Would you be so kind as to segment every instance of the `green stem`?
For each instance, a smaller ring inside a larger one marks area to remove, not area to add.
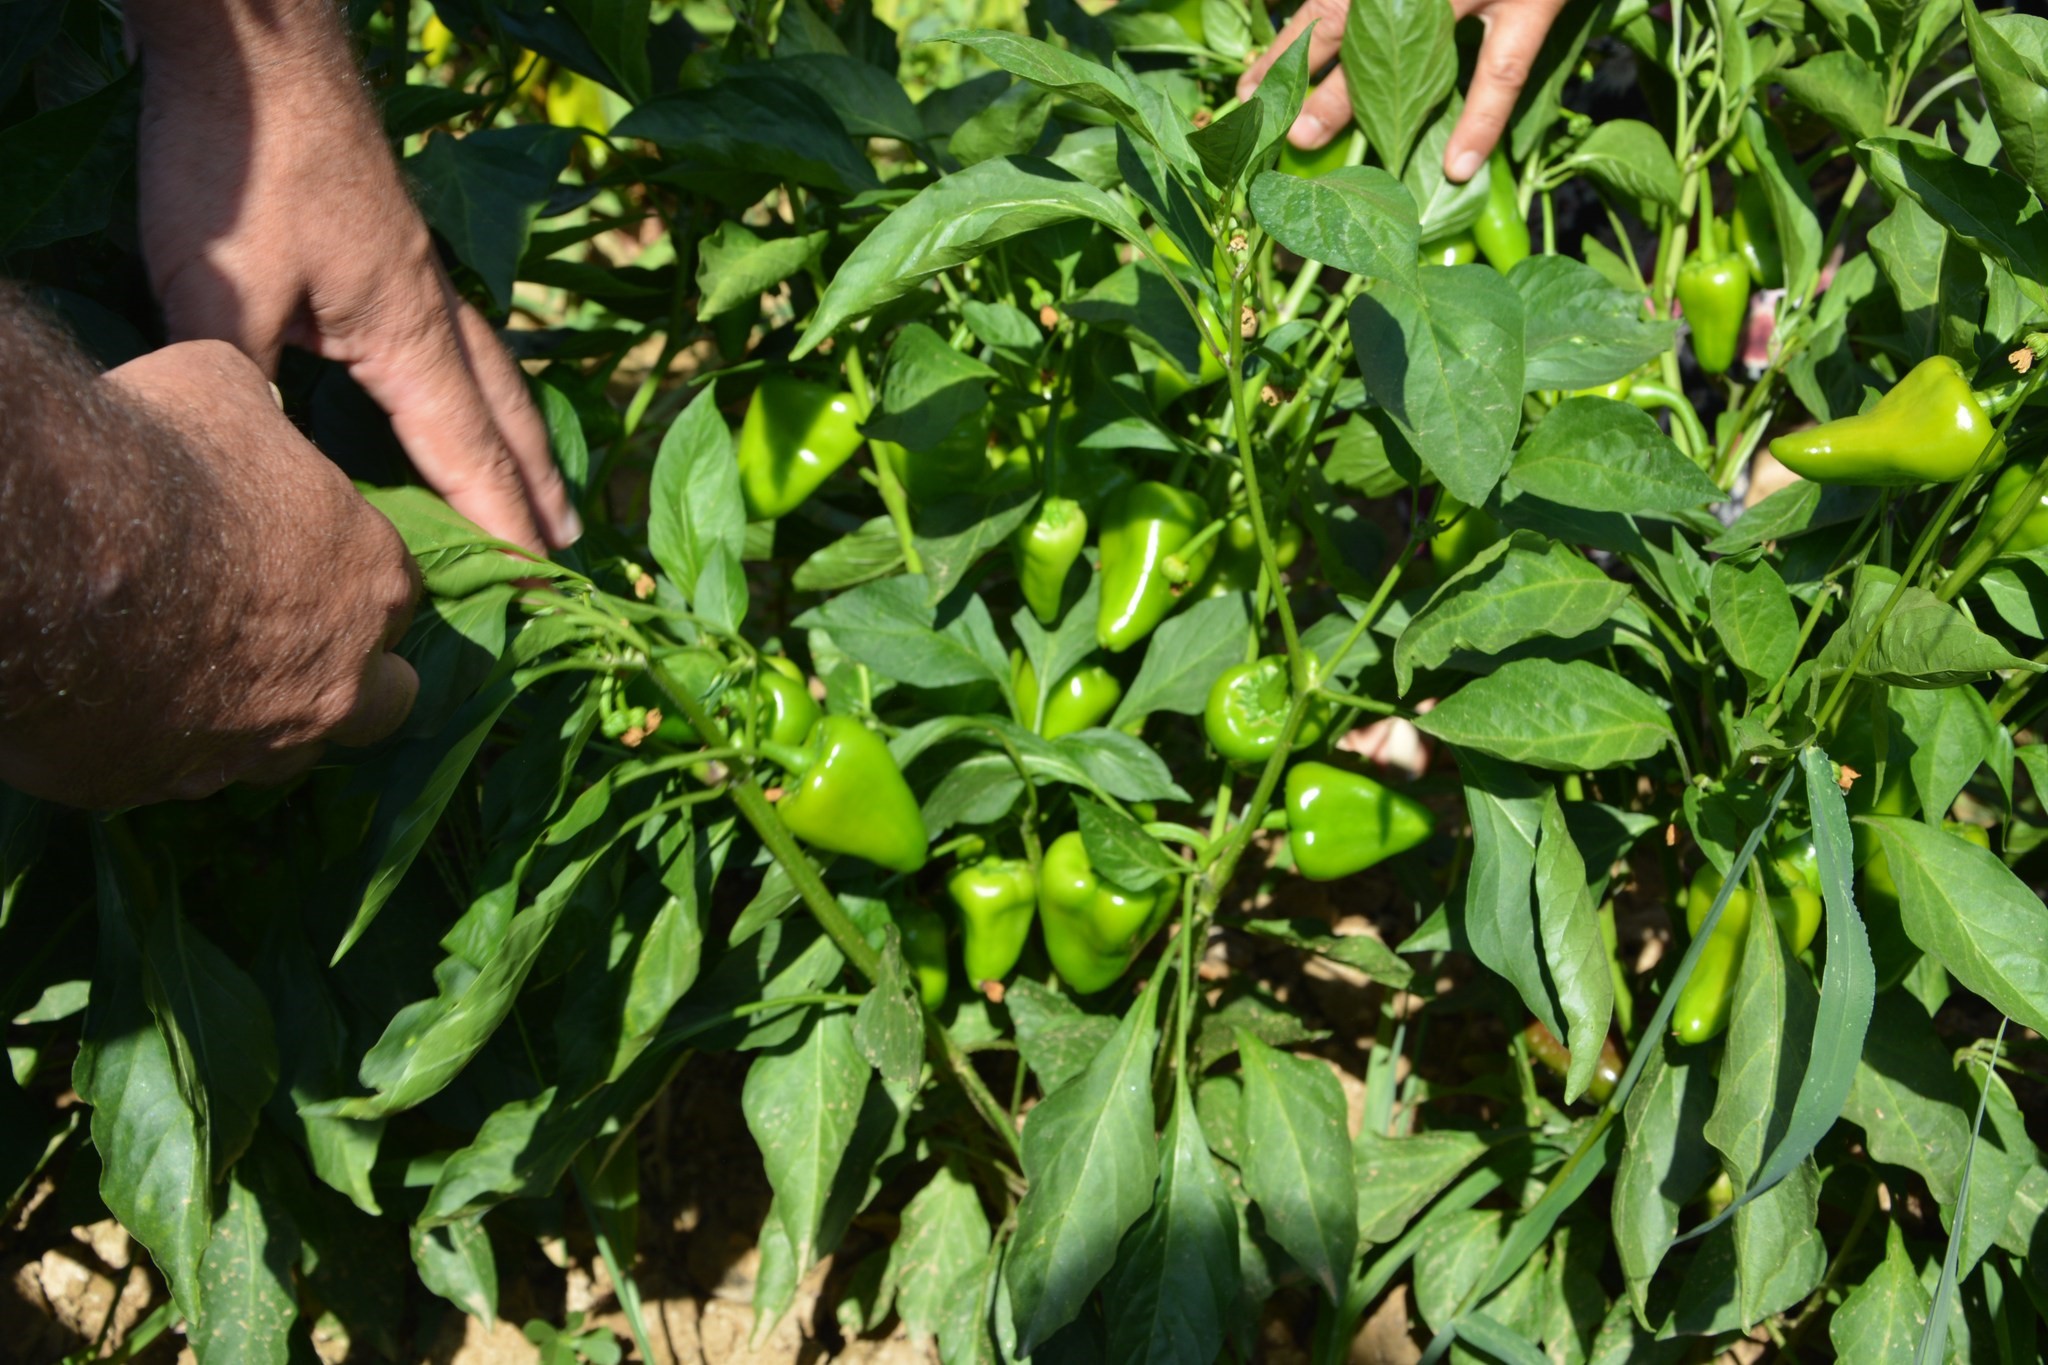
[[[1229,353],[1226,363],[1232,394],[1240,471],[1245,483],[1249,512],[1265,570],[1274,586],[1274,598],[1297,691],[1305,688],[1308,681],[1291,605],[1285,592],[1280,590],[1281,574],[1276,545],[1269,527],[1259,485],[1242,364],[1245,338],[1242,327],[1229,328]],[[1243,308],[1242,272],[1233,275],[1229,311],[1233,318],[1240,316]]]

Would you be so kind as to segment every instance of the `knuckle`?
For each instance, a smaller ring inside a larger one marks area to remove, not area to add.
[[[1508,52],[1491,55],[1486,62],[1486,73],[1488,78],[1496,83],[1518,88],[1526,82],[1531,68],[1528,56],[1519,52]]]

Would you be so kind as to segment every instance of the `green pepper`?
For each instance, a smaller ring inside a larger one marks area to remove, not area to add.
[[[1239,513],[1228,521],[1217,539],[1213,560],[1197,591],[1199,597],[1215,597],[1253,590],[1258,581],[1263,564],[1252,519],[1248,513]],[[1276,525],[1269,524],[1269,531],[1275,536],[1276,560],[1283,571],[1296,561],[1304,541],[1302,527],[1290,519],[1283,519]]]
[[[1098,662],[1085,662],[1069,672],[1045,700],[1043,717],[1038,720],[1037,731],[1044,739],[1051,740],[1097,726],[1113,712],[1123,693],[1122,683]],[[1021,651],[1012,651],[1013,687],[1021,714],[1028,719],[1038,714],[1038,685],[1035,669]]]
[[[790,660],[778,656],[763,659],[764,667],[756,673],[753,686],[757,735],[777,745],[801,745],[822,715],[808,689],[800,669]]]
[[[1191,376],[1172,359],[1154,354],[1148,357],[1156,362],[1147,375],[1148,393],[1155,408],[1162,410],[1186,393],[1214,384],[1226,376],[1226,370],[1211,347],[1212,343],[1228,346],[1229,335],[1222,327],[1212,303],[1205,297],[1196,301],[1202,339],[1198,349],[1197,375]]]
[[[1429,550],[1432,564],[1440,581],[1447,579],[1469,564],[1480,552],[1500,538],[1501,529],[1497,521],[1482,508],[1469,506],[1446,491],[1440,498],[1434,513],[1434,522],[1441,527],[1430,539]]]
[[[1935,356],[1920,362],[1867,411],[1773,439],[1771,453],[1795,473],[1817,483],[1898,486],[1954,482],[1969,473],[1993,437],[1994,427],[1974,394],[1960,364],[1948,356]]]
[[[1502,153],[1497,149],[1490,159],[1490,173],[1487,202],[1471,229],[1478,249],[1498,272],[1505,274],[1531,253],[1531,235],[1526,218],[1519,205],[1514,172]]]
[[[1783,284],[1783,261],[1767,194],[1761,176],[1750,175],[1740,180],[1730,218],[1732,246],[1743,258],[1755,283],[1761,288],[1775,288]]]
[[[792,512],[857,451],[862,441],[852,396],[818,384],[783,375],[764,379],[752,396],[738,438],[736,455],[748,519],[769,521]]]
[[[1677,295],[1686,320],[1691,329],[1694,356],[1703,371],[1722,374],[1733,365],[1746,329],[1749,311],[1750,287],[1748,267],[1741,256],[1721,249],[1717,243],[1702,243],[1682,265],[1677,282]]]
[[[921,903],[901,902],[891,904],[890,913],[899,931],[902,954],[917,983],[920,998],[927,1011],[935,1011],[943,1007],[949,986],[950,971],[945,920],[936,911]]]
[[[1141,892],[1107,881],[1095,872],[1079,832],[1068,832],[1057,839],[1045,850],[1039,893],[1040,920],[1048,954],[1057,973],[1070,988],[1083,995],[1094,994],[1117,982],[1172,911],[1179,881],[1170,875]]]
[[[1738,884],[1731,892],[1723,914],[1676,1003],[1672,1024],[1680,1042],[1697,1043],[1717,1036],[1725,1027],[1736,980],[1740,970],[1755,898],[1749,887]],[[1817,858],[1809,840],[1802,847],[1774,853],[1766,858],[1766,871],[1781,881],[1785,894],[1771,896],[1772,916],[1782,939],[1794,955],[1806,951],[1821,924],[1822,908],[1818,890]],[[1688,931],[1697,934],[1722,886],[1722,877],[1709,866],[1696,873],[1684,894]]]
[[[827,851],[856,856],[898,872],[916,872],[927,862],[929,840],[918,803],[886,743],[854,717],[827,715],[814,725],[802,763],[794,768],[789,788],[778,808],[784,822],[798,838]]]
[[[1970,546],[1988,539],[1997,525],[2017,503],[2039,468],[2039,461],[2014,461],[2000,471],[1970,539]],[[1997,553],[2024,553],[2048,546],[2048,493],[2043,493],[2029,509],[2011,535],[1995,549]]]
[[[1242,763],[1262,762],[1277,750],[1292,699],[1287,660],[1281,656],[1269,656],[1225,670],[1212,686],[1204,712],[1205,730],[1210,743],[1223,758]],[[1315,742],[1326,730],[1333,709],[1326,701],[1311,702],[1293,747],[1298,750]]]
[[[1116,500],[1106,515],[1100,537],[1101,597],[1097,634],[1099,645],[1112,652],[1122,652],[1147,637],[1174,608],[1178,594],[1166,571],[1166,560],[1175,555],[1202,529],[1208,518],[1208,509],[1199,496],[1163,483],[1149,481],[1135,486]],[[1188,581],[1196,581],[1206,569],[1214,547],[1213,538],[1196,553],[1197,562],[1187,564]]]
[[[1472,231],[1462,230],[1422,244],[1419,263],[1425,266],[1437,265],[1448,266],[1471,264],[1477,259],[1478,244]]]
[[[1038,884],[1026,860],[987,857],[971,864],[962,863],[948,878],[947,891],[960,913],[963,930],[963,957],[969,984],[978,988],[985,981],[1003,981],[1014,968],[1024,949],[1037,906]]]
[[[1559,1079],[1569,1076],[1570,1052],[1540,1021],[1532,1019],[1524,1031],[1525,1043],[1531,1056]],[[1596,1104],[1604,1104],[1618,1083],[1623,1072],[1623,1060],[1611,1038],[1603,1038],[1597,1068],[1585,1092],[1585,1097]]]
[[[1424,843],[1434,831],[1434,816],[1424,805],[1363,775],[1318,762],[1300,762],[1288,769],[1285,788],[1290,847],[1298,872],[1312,881],[1334,880],[1365,869]]]
[[[1322,147],[1311,151],[1304,151],[1283,139],[1277,167],[1282,172],[1304,178],[1317,178],[1342,168],[1347,164],[1350,140],[1348,135],[1340,134]]]
[[[1079,503],[1072,498],[1045,496],[1036,514],[1018,529],[1012,547],[1019,584],[1028,607],[1042,624],[1052,625],[1060,615],[1067,580],[1085,545],[1089,520]]]

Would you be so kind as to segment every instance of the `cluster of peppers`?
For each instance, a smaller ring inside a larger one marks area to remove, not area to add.
[[[1723,1032],[1744,952],[1755,900],[1751,888],[1738,884],[1730,889],[1726,906],[1678,998],[1672,1017],[1673,1031],[1681,1042],[1699,1044]],[[1795,956],[1806,951],[1823,921],[1817,855],[1810,839],[1800,838],[1781,845],[1765,859],[1764,871],[1770,909],[1784,943]],[[1688,932],[1697,935],[1722,887],[1724,880],[1708,867],[1695,874],[1684,895]]]

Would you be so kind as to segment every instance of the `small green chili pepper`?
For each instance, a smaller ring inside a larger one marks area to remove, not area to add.
[[[1287,771],[1285,788],[1290,847],[1298,871],[1309,880],[1334,880],[1365,869],[1424,843],[1434,831],[1434,815],[1420,803],[1365,776],[1319,762],[1299,762]]]
[[[914,872],[925,866],[930,842],[918,803],[884,741],[852,716],[827,716],[814,725],[802,768],[793,774],[788,791],[778,808],[782,819],[795,836],[820,849],[860,857],[897,872]]]
[[[1037,732],[1049,741],[1097,726],[1113,712],[1123,693],[1122,683],[1098,662],[1084,662],[1068,673],[1045,700],[1045,707]],[[1028,718],[1038,713],[1038,685],[1035,669],[1020,650],[1013,653],[1013,685],[1020,712]]]
[[[1036,514],[1021,526],[1015,536],[1012,547],[1019,584],[1027,605],[1042,624],[1052,625],[1060,615],[1066,583],[1085,546],[1089,520],[1080,504],[1070,497],[1044,497]]]
[[[1530,254],[1532,242],[1527,219],[1520,209],[1514,172],[1502,153],[1497,149],[1490,159],[1490,174],[1487,202],[1471,229],[1478,249],[1498,272],[1505,274]]]
[[[785,658],[771,657],[763,660],[765,666],[755,674],[754,687],[757,735],[779,745],[801,745],[820,718],[821,712],[796,665]]]
[[[1746,329],[1749,312],[1750,286],[1748,266],[1740,255],[1721,250],[1718,243],[1702,243],[1680,268],[1676,292],[1686,320],[1691,329],[1693,353],[1702,370],[1722,374],[1733,364]],[[1717,237],[1722,227],[1716,223]]]
[[[1422,244],[1419,263],[1425,266],[1449,266],[1471,264],[1477,259],[1478,244],[1471,230],[1463,230]]]
[[[1225,758],[1238,763],[1261,763],[1277,750],[1292,699],[1287,659],[1281,656],[1269,656],[1225,670],[1213,684],[1204,710],[1205,731],[1211,745]],[[1295,741],[1297,751],[1314,743],[1326,730],[1333,709],[1326,701],[1311,702]]]
[[[1164,564],[1192,539],[1207,521],[1208,509],[1197,495],[1157,482],[1144,482],[1124,493],[1106,514],[1100,538],[1101,600],[1097,632],[1098,644],[1112,652],[1121,652],[1147,637],[1173,609],[1178,599]],[[1186,565],[1190,582],[1206,571],[1214,546],[1213,538],[1196,553],[1197,562]]]
[[[898,928],[903,956],[917,983],[920,999],[927,1010],[936,1011],[943,1006],[948,991],[950,970],[945,921],[936,911],[921,903],[901,902],[890,905],[890,913]]]
[[[1094,870],[1079,832],[1069,832],[1056,839],[1044,853],[1039,892],[1040,920],[1049,957],[1062,980],[1079,994],[1094,994],[1117,982],[1171,913],[1179,885],[1171,875],[1143,891],[1134,891],[1104,880]]]
[[[1735,203],[1730,214],[1731,239],[1734,250],[1742,256],[1755,283],[1761,288],[1776,288],[1783,284],[1783,261],[1767,194],[1761,176],[1750,175],[1743,178],[1738,184]]]
[[[1771,443],[1772,454],[1795,473],[1817,483],[1898,486],[1953,482],[1967,475],[1994,436],[1994,426],[1979,403],[1959,363],[1948,356],[1936,356],[1920,362],[1867,411],[1776,438]]]
[[[859,448],[863,438],[856,420],[853,397],[819,384],[778,375],[761,381],[750,401],[735,448],[743,498],[749,520],[771,520],[788,514],[801,504]]]
[[[1037,908],[1038,885],[1026,860],[988,857],[971,864],[962,863],[948,878],[946,889],[960,913],[963,930],[963,957],[969,984],[978,987],[985,981],[1003,981],[1015,966],[1024,949]]]

